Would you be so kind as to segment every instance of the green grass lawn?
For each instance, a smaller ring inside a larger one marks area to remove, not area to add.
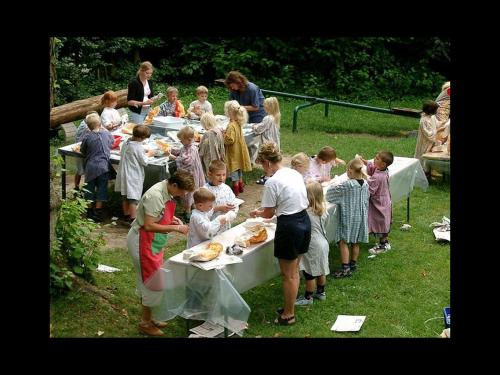
[[[394,204],[392,231],[389,235],[393,250],[368,260],[368,248],[374,245],[374,238],[370,237],[371,244],[362,244],[358,271],[349,279],[335,279],[328,277],[326,291],[327,301],[316,301],[311,307],[296,307],[297,324],[290,327],[275,326],[272,322],[276,316],[275,311],[282,303],[281,278],[277,277],[241,295],[252,309],[249,319],[249,327],[243,337],[320,337],[333,338],[356,337],[437,337],[443,329],[442,308],[450,305],[450,246],[437,244],[429,224],[445,216],[450,217],[450,186],[446,183],[433,183],[426,192],[416,188],[411,195],[410,231],[404,232],[397,229],[406,221],[406,199]],[[329,145],[335,148],[339,157],[348,161],[357,153],[371,159],[379,149],[386,149],[398,156],[412,157],[415,146],[416,137],[400,137],[401,132],[417,129],[419,120],[343,108],[330,108],[330,116],[325,119],[322,106],[315,106],[299,113],[299,133],[291,133],[291,120],[293,108],[302,102],[279,98],[282,114],[281,142],[284,153],[292,155],[301,151],[311,154],[317,153],[322,146]],[[125,248],[101,251],[100,263],[120,268],[120,273],[95,273],[97,287],[114,294],[110,301],[76,289],[65,296],[52,299],[50,311],[52,337],[143,337],[136,328],[140,314],[140,303],[134,293],[135,281],[133,266]],[[367,315],[366,321],[359,333],[338,333],[330,330],[338,314]],[[186,337],[186,322],[180,318],[174,318],[164,330],[166,337]],[[222,89],[212,91],[209,97],[216,113],[220,113],[227,93]],[[330,245],[330,268],[332,272],[341,264],[337,245]],[[179,243],[166,251],[165,259],[180,252],[185,244]],[[52,141],[51,154],[65,142]],[[421,103],[405,103],[396,106],[419,108]],[[332,174],[342,174],[345,167],[333,169]],[[246,176],[253,179],[259,175],[257,170]],[[189,104],[191,98],[186,93],[184,103]],[[299,293],[303,294],[304,284],[302,279]]]

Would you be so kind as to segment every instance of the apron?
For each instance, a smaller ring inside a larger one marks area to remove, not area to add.
[[[148,284],[147,283],[163,264],[163,257],[164,253],[163,248],[166,244],[168,240],[168,234],[151,232],[145,230],[141,227],[139,230],[139,257],[141,269],[142,280],[149,290],[163,290],[161,277],[157,277]],[[172,199],[166,202],[163,215],[158,224],[165,225],[170,225],[173,219],[176,205],[176,201]]]

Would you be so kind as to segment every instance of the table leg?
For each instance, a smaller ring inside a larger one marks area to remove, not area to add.
[[[61,172],[62,186],[62,198],[65,199],[66,197],[66,159],[64,153],[62,156],[61,154],[62,160],[62,168]]]
[[[407,198],[407,223],[409,223],[410,213],[410,195],[408,195]]]

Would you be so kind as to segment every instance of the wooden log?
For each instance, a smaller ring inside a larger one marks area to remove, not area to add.
[[[90,98],[79,100],[56,107],[52,108],[50,114],[50,128],[54,128],[64,123],[67,123],[84,118],[88,112],[94,110],[100,113],[104,107],[100,103],[102,95],[98,95]],[[116,109],[127,106],[127,95],[128,89],[124,89],[115,92],[118,96]]]

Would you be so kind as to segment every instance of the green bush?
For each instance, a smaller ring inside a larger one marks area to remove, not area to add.
[[[72,273],[89,281],[93,281],[92,271],[96,269],[98,264],[98,251],[104,244],[103,234],[94,232],[100,226],[91,220],[85,218],[86,211],[89,201],[76,195],[75,197],[63,199],[56,227],[56,242],[51,248],[51,262],[50,269],[51,291],[54,295],[61,289],[71,289],[70,273]]]

